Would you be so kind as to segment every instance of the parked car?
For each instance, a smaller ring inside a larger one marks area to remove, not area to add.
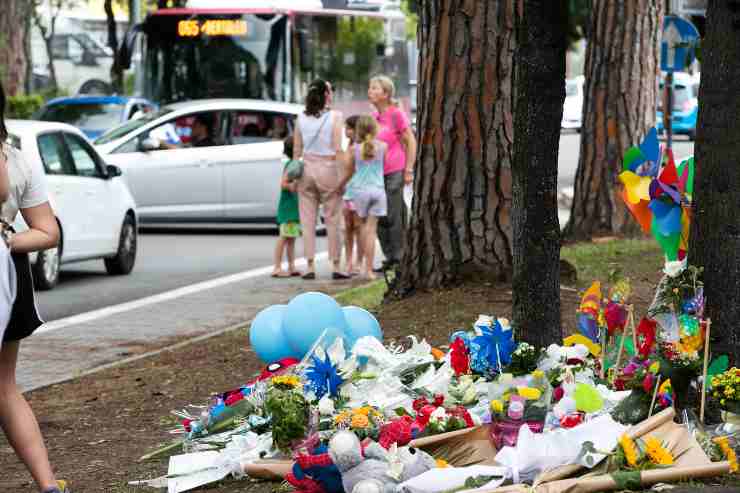
[[[694,140],[696,135],[696,129],[698,114],[698,102],[699,78],[682,72],[675,72],[674,77],[673,106],[672,115],[672,126],[673,134],[680,134],[687,135],[690,140]],[[660,87],[657,103],[656,122],[656,127],[659,133],[664,133],[663,111],[664,85],[664,79],[661,79]]]
[[[157,105],[145,99],[132,97],[112,96],[79,96],[57,98],[50,101],[40,109],[34,116],[36,120],[66,123],[74,126],[83,131],[88,138],[93,139],[101,135],[106,131],[121,124],[135,117],[141,116],[156,109]]]
[[[168,105],[155,112],[122,125],[106,133],[95,141],[97,148],[108,162],[121,168],[136,201],[142,224],[159,227],[219,225],[253,223],[274,224],[280,188],[279,183],[283,168],[283,139],[292,134],[294,119],[304,109],[301,105],[244,99],[240,100],[199,100]],[[208,147],[192,146],[191,137],[197,118],[210,121],[212,128]]]
[[[43,167],[46,172],[50,203],[59,224],[61,237],[58,247],[40,252],[31,258],[34,277],[38,289],[52,289],[58,282],[60,265],[71,262],[102,258],[107,272],[112,275],[122,275],[131,273],[136,259],[138,222],[135,203],[121,174],[121,170],[115,166],[107,165],[79,130],[67,124],[17,120],[9,120],[7,124],[11,144],[20,150],[26,160]],[[16,224],[16,230],[28,229],[20,214]]]
[[[569,79],[565,81],[565,86],[566,93],[561,124],[561,128],[566,129],[572,129],[580,132],[582,123],[583,97],[584,76],[579,76],[573,79]]]

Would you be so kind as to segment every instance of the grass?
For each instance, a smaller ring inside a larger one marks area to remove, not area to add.
[[[561,258],[573,264],[578,272],[578,287],[586,287],[594,280],[608,281],[619,274],[623,274],[628,276],[642,273],[653,272],[661,267],[663,260],[661,251],[655,240],[639,239],[620,239],[601,243],[579,243],[566,246],[561,249]]]
[[[378,307],[382,303],[387,287],[384,279],[380,279],[361,286],[351,288],[336,295],[335,298],[338,303],[344,306],[356,306],[372,311]]]

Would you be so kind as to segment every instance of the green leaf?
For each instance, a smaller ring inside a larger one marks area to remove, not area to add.
[[[394,411],[397,416],[401,417],[406,416],[411,416],[406,410],[405,408],[401,407],[394,409]]]
[[[712,388],[711,381],[713,377],[724,372],[728,369],[729,363],[729,359],[727,355],[721,355],[713,360],[707,370],[706,384],[710,390]]]

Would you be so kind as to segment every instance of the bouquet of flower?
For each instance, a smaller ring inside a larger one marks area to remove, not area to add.
[[[422,397],[413,401],[413,408],[416,413],[415,422],[424,435],[433,435],[457,430],[475,426],[475,422],[466,408],[462,406],[444,407],[445,397],[441,395],[437,395],[431,403],[426,397]]]
[[[712,377],[711,382],[712,391],[711,395],[719,404],[722,409],[736,414],[740,414],[740,369],[734,367],[720,374]]]
[[[522,425],[527,424],[533,432],[540,433],[543,429],[546,416],[549,409],[552,396],[552,389],[543,371],[537,370],[523,377],[514,378],[510,375],[503,375],[492,385],[490,394],[491,404],[491,439],[498,450],[504,445],[515,446],[518,436],[518,430]]]
[[[296,375],[272,377],[264,403],[266,414],[271,417],[273,441],[277,448],[285,452],[289,451],[294,442],[304,439],[308,433],[309,417],[309,405],[304,396],[300,380]]]
[[[629,361],[625,367],[619,370],[614,381],[615,390],[631,390],[631,394],[619,403],[612,412],[612,417],[617,421],[624,424],[635,424],[647,418],[650,413],[650,408],[653,394],[660,370],[660,363],[656,360],[636,356]],[[657,407],[662,407],[662,404],[668,403],[666,399],[656,401]],[[668,392],[668,386],[663,391]]]
[[[367,438],[377,441],[379,431],[384,422],[382,413],[375,408],[370,406],[364,406],[359,408],[344,410],[338,414],[333,419],[334,430],[349,430],[355,433],[361,441]]]
[[[638,471],[656,468],[673,466],[674,459],[671,453],[660,440],[652,436],[648,436],[643,439],[634,440],[624,433],[619,439],[617,448],[612,458],[612,464],[621,470],[627,470]]]
[[[458,377],[454,377],[450,383],[447,393],[445,396],[445,401],[451,404],[457,405],[470,406],[478,402],[478,391],[476,387],[476,378],[472,375],[462,375]]]
[[[702,280],[703,268],[699,268],[690,265],[670,275],[665,276],[657,289],[655,299],[649,310],[649,315],[654,316],[663,313],[673,313],[678,314],[692,311],[701,315],[703,307],[703,284]]]
[[[525,375],[534,371],[537,367],[537,363],[540,357],[541,351],[536,349],[535,347],[525,342],[521,342],[513,352],[511,356],[511,362],[507,369],[507,371],[515,376]]]

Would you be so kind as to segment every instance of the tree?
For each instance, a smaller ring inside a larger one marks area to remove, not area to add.
[[[511,267],[511,171],[513,132],[512,114],[513,100],[513,53],[515,48],[513,0],[430,0],[419,3],[419,37],[420,54],[418,131],[419,139],[412,218],[408,229],[399,283],[402,294],[417,288],[433,288],[451,283],[472,273],[492,279],[510,276]]]
[[[564,99],[565,58],[568,30],[568,9],[566,0],[524,0],[517,14],[516,40],[518,47],[515,57],[517,94],[515,107],[513,179],[513,217],[514,273],[512,286],[513,296],[513,323],[519,337],[537,347],[544,347],[561,339],[560,318],[560,230],[557,212],[557,169],[560,128]]]
[[[108,36],[108,45],[114,53],[113,58],[113,63],[110,70],[111,76],[111,83],[113,92],[119,94],[123,92],[123,67],[120,60],[117,30],[113,5],[113,0],[105,0],[104,5],[107,20]]]
[[[660,33],[664,0],[603,0],[593,2],[586,52],[584,102],[579,161],[570,218],[563,235],[572,239],[584,239],[600,234],[638,234],[639,228],[630,215],[622,200],[618,178],[625,149],[639,143],[650,128],[655,124]]]
[[[7,95],[14,95],[22,91],[25,85],[27,61],[24,46],[25,35],[28,24],[26,20],[29,13],[27,0],[3,0],[3,4],[0,10],[0,77]]]
[[[740,11],[735,2],[708,2],[706,35],[702,42],[702,77],[699,95],[700,102],[695,150],[695,181],[689,253],[690,264],[704,267],[704,293],[706,297],[706,313],[712,320],[712,335],[718,338],[711,348],[717,354],[729,354],[735,365],[740,364],[740,332],[737,327],[740,322],[740,213],[740,165],[740,148],[736,135],[737,117],[740,113],[740,92],[733,90],[740,75]]]
[[[55,93],[58,89],[58,83],[54,60],[53,40],[56,30],[56,24],[59,17],[63,10],[73,7],[77,4],[77,0],[31,0],[31,16],[33,24],[38,30],[44,42],[47,59],[47,65],[49,72],[51,88]]]

